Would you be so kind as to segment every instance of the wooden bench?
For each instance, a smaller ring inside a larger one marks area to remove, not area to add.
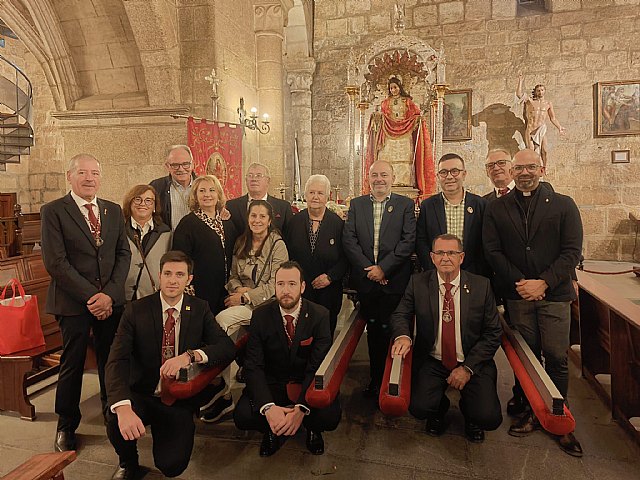
[[[24,463],[2,477],[2,480],[64,480],[63,469],[77,458],[75,451],[67,451],[68,452],[38,454],[32,457]]]
[[[610,405],[613,417],[640,443],[640,306],[628,299],[622,297],[618,292],[602,283],[598,278],[578,270],[579,299],[580,348],[583,374],[601,397]],[[602,374],[611,375],[610,391],[598,381],[596,376]],[[631,281],[637,281],[630,272]]]
[[[12,278],[19,278],[27,294],[37,296],[41,324],[45,339],[45,346],[0,357],[0,410],[13,411],[18,412],[24,420],[36,420],[35,407],[30,403],[27,388],[48,377],[58,373],[59,369],[59,357],[55,354],[62,349],[62,340],[57,321],[53,315],[45,313],[45,305],[50,278],[44,267],[40,252],[32,254],[12,257],[0,261],[0,285],[4,285]]]

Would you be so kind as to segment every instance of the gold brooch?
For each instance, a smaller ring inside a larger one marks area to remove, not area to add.
[[[470,214],[472,214],[474,211],[472,207],[470,206],[468,207],[467,208],[467,212]]]

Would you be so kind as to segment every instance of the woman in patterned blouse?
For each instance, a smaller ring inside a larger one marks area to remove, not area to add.
[[[193,259],[194,264],[193,279],[193,285],[196,296],[207,301],[214,315],[220,312],[224,307],[224,299],[227,293],[225,287],[228,280],[232,256],[236,235],[233,223],[229,220],[223,220],[220,216],[226,201],[222,187],[218,179],[212,175],[203,175],[194,180],[189,199],[189,206],[192,212],[181,220],[175,230],[173,241],[173,249],[182,251]]]

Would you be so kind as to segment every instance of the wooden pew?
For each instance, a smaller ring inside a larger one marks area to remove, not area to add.
[[[21,465],[2,477],[2,480],[64,480],[63,469],[76,459],[76,451],[62,452],[39,454],[32,457]]]
[[[11,257],[0,261],[0,285],[4,285],[12,278],[19,278],[27,294],[37,296],[41,324],[45,339],[45,346],[0,357],[0,410],[14,411],[19,413],[24,420],[35,420],[36,416],[35,407],[30,403],[27,388],[59,372],[59,363],[54,354],[62,349],[62,340],[57,321],[53,315],[45,313],[45,305],[50,278],[44,267],[40,252],[34,254]]]
[[[578,271],[579,293],[579,316],[582,369],[583,375],[606,402],[610,404],[613,417],[640,443],[640,423],[632,423],[632,418],[640,421],[640,306],[622,296],[613,289],[608,287],[592,275]],[[595,377],[599,374],[607,374],[611,376],[611,388],[609,392]],[[628,274],[633,281],[637,281],[631,272]]]

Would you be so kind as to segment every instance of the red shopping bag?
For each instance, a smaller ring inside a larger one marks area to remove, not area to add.
[[[33,295],[25,295],[24,289],[18,280],[13,278],[4,288],[0,297],[0,355],[7,355],[45,345],[45,342],[40,322],[37,297]],[[5,292],[10,285],[13,291],[12,297],[5,299]],[[20,295],[16,297],[16,287]]]

